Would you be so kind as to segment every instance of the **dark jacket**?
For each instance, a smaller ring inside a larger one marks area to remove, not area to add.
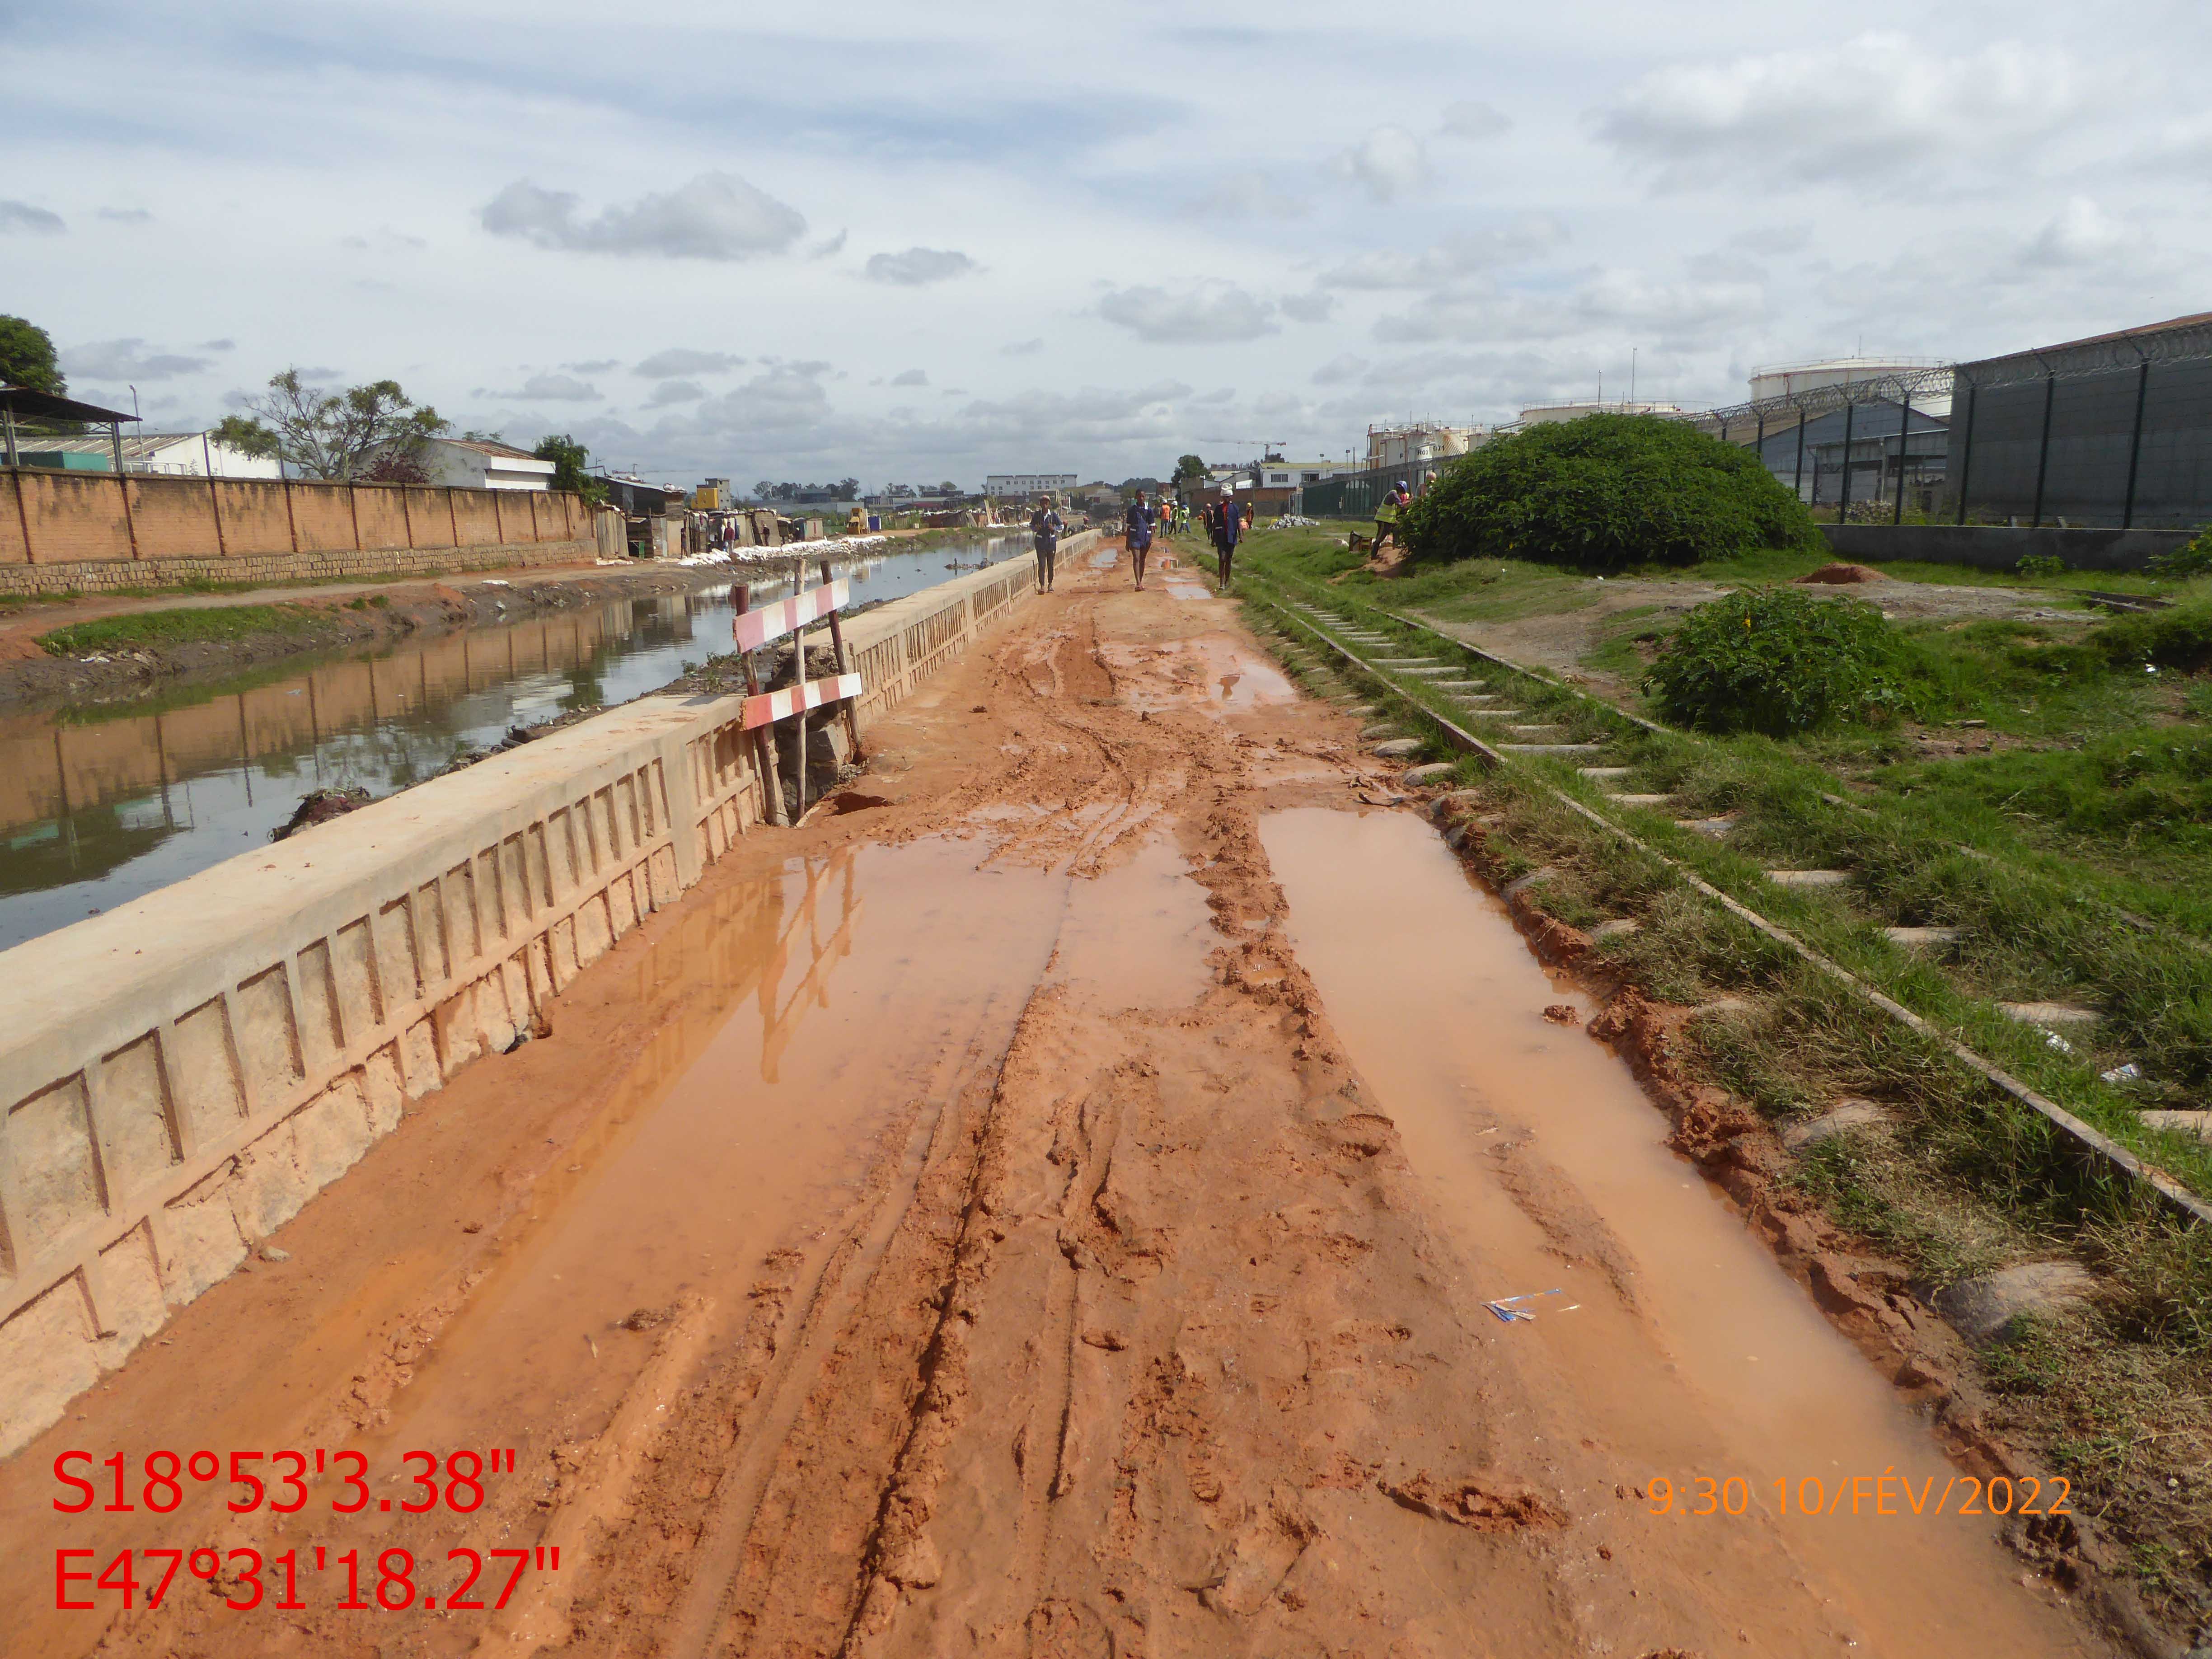
[[[1033,511],[1029,525],[1038,550],[1054,551],[1063,530],[1063,521],[1056,510],[1039,508]]]
[[[1133,548],[1148,548],[1152,539],[1156,516],[1155,510],[1149,505],[1132,501],[1127,509],[1125,518],[1128,544]]]
[[[1242,507],[1232,500],[1224,500],[1220,538],[1222,545],[1226,548],[1233,548],[1242,538],[1243,524]]]

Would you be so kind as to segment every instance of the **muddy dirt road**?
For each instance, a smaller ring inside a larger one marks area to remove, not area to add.
[[[1982,1517],[1911,1512],[1899,1493],[1954,1477],[1924,1429],[1683,1160],[1620,1059],[1546,1008],[1575,1003],[1409,807],[1355,744],[1352,721],[1295,695],[1219,601],[1185,572],[1139,596],[1111,554],[1084,563],[874,734],[871,777],[798,832],[757,831],[682,905],[636,930],[561,1000],[550,1036],[465,1072],[278,1235],[284,1254],[217,1286],[0,1475],[0,1621],[10,1656],[337,1654],[1050,1656],[2090,1655],[2109,1650]],[[227,1509],[245,1489],[190,1482],[173,1512],[53,1514],[55,1457],[156,1449],[307,1450],[296,1512]],[[118,1550],[226,1551],[151,1612],[94,1581]],[[485,1473],[415,1515],[414,1449],[486,1454]],[[54,1551],[81,1548],[69,1593],[94,1610],[58,1613]],[[505,1561],[471,1581],[468,1553],[525,1550],[504,1609]],[[1850,1492],[1833,1514],[1799,1514],[1807,1481]]]

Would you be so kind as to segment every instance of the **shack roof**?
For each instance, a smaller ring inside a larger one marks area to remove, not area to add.
[[[138,417],[129,412],[115,410],[26,387],[0,383],[0,407],[19,417],[88,422],[103,423],[135,422]]]

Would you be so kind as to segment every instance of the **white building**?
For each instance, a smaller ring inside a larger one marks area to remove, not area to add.
[[[229,447],[206,431],[168,434],[149,433],[123,436],[121,443],[126,472],[240,478],[276,478],[283,477],[281,463],[274,457],[257,457]],[[104,434],[97,436],[48,437],[23,434],[19,444],[27,460],[33,455],[66,455],[83,459],[46,463],[74,470],[108,471],[113,465],[112,440]]]
[[[438,438],[427,441],[422,447],[420,459],[430,483],[434,485],[543,492],[551,490],[556,465],[514,447],[493,441]]]
[[[1490,434],[1481,426],[1455,426],[1431,421],[1419,421],[1395,426],[1369,427],[1367,456],[1360,470],[1370,471],[1386,468],[1412,468],[1460,456],[1485,442]]]
[[[1059,493],[1073,490],[1079,483],[1079,474],[992,474],[986,477],[983,494],[999,499],[1034,496],[1047,492]]]
[[[1334,460],[1290,460],[1273,457],[1259,464],[1260,484],[1264,488],[1300,487],[1317,483],[1340,474],[1364,470],[1365,464],[1347,459]]]

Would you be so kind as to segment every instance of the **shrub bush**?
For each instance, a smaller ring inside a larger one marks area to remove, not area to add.
[[[2208,527],[2190,542],[2173,550],[2154,555],[2148,560],[2148,568],[2154,574],[2172,579],[2181,579],[2212,574],[2212,527]]]
[[[1842,719],[1878,720],[1902,702],[1894,678],[1899,641],[1877,609],[1858,600],[1816,599],[1795,587],[1777,586],[1730,594],[1692,608],[1643,679],[1666,717],[1682,725],[1718,732],[1748,731],[1780,738]]]
[[[2028,554],[2021,556],[2016,562],[2015,569],[2018,574],[2031,578],[2056,576],[2066,574],[2069,568],[2063,556],[2052,554]]]
[[[1753,451],[1705,434],[1686,422],[1650,416],[1597,414],[1569,422],[1542,424],[1492,441],[1449,467],[1401,517],[1401,533],[1416,559],[1455,560],[1474,556],[1512,557],[1595,571],[1646,562],[1680,565],[1761,548],[1822,550],[1826,544],[1803,504],[1770,475]]]

